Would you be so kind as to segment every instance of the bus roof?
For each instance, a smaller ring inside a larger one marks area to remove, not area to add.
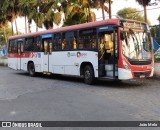
[[[9,40],[14,39],[28,37],[34,36],[38,36],[44,34],[49,34],[59,32],[71,31],[73,30],[86,28],[100,26],[107,24],[114,24],[119,25],[121,21],[122,22],[133,22],[146,24],[144,23],[139,21],[126,19],[109,19],[100,21],[92,22],[81,24],[69,26],[63,27],[60,28],[47,30],[38,32],[31,33],[19,35],[9,37]]]
[[[52,33],[61,32],[69,31],[73,30],[86,28],[90,27],[94,27],[103,25],[108,24],[119,24],[119,19],[107,19],[109,20],[104,20],[100,21],[92,22],[81,24],[69,26],[63,27],[60,28],[47,30],[38,32],[31,33],[19,35],[9,37],[10,40],[13,39],[21,38],[26,37],[36,36],[44,34],[48,34]]]

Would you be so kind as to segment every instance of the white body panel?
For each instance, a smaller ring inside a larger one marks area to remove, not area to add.
[[[25,71],[27,71],[27,66],[29,61],[33,61],[33,62],[35,66],[35,71],[38,72],[49,72],[59,74],[75,75],[80,76],[80,67],[83,62],[88,62],[92,64],[94,69],[95,77],[98,77],[98,52],[88,51],[60,51],[62,52],[56,51],[58,52],[52,52],[52,55],[49,55],[49,62],[48,61],[48,55],[44,55],[44,52],[35,52],[32,54],[30,54],[29,58],[21,58],[21,69]],[[9,58],[8,66],[11,68],[16,69],[17,71],[18,61],[17,63],[17,58]],[[49,63],[49,69],[48,66],[48,64],[47,63]]]
[[[133,77],[131,71],[126,69],[120,68],[118,68],[118,79],[123,80],[132,79]]]
[[[98,65],[98,56],[97,58],[98,53],[97,52],[87,51],[63,51],[61,52],[54,52],[53,51],[51,60],[52,66],[52,73],[72,75],[76,75],[79,76],[80,74],[80,65],[84,62],[90,62],[92,64],[95,71],[95,77],[98,77],[98,69],[97,71]]]
[[[18,67],[17,60],[18,62],[17,58],[8,58],[8,67],[16,70],[18,69]]]

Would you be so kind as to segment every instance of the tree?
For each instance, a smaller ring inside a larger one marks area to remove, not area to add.
[[[146,9],[149,4],[151,1],[152,0],[136,0],[136,2],[137,2],[141,5],[143,6],[144,10],[144,21],[147,22],[147,10]],[[160,0],[158,0],[159,2]],[[156,1],[156,0],[155,0],[155,1]]]
[[[30,3],[30,1],[26,0],[20,0],[18,4],[18,5],[20,9],[20,15],[18,16],[21,16],[25,18],[25,24],[24,22],[25,26],[25,33],[27,33],[27,18],[29,14],[29,13],[33,13],[31,12],[31,8],[33,8],[33,7]]]
[[[57,9],[57,1],[49,0],[34,0],[29,3],[33,6],[33,7],[30,12],[28,18],[28,19],[33,20],[34,20],[34,22],[39,26],[37,27],[42,27],[42,22],[46,29],[54,28],[53,27],[53,23],[57,24],[58,25],[60,24],[61,20],[61,14]]]
[[[3,4],[1,1],[0,4],[0,13],[1,11],[0,16],[0,29],[3,30],[3,34],[2,33],[1,36],[4,35],[3,36],[5,40],[6,45],[7,43],[7,37],[6,32],[6,28],[8,25],[7,16],[5,10],[7,6],[7,0],[4,0]]]
[[[4,8],[3,8],[6,15],[8,21],[11,22],[12,31],[12,35],[14,35],[13,26],[14,19],[15,21],[16,19],[19,14],[19,5],[18,7],[19,0],[8,0],[6,4],[5,2],[7,1],[3,2],[3,5],[5,5]],[[17,29],[17,25],[16,24],[16,28]],[[15,31],[17,31],[18,34],[18,30]]]
[[[108,14],[108,9],[110,12],[109,13],[109,18],[111,18],[111,9],[110,11],[111,8],[111,0],[95,0],[97,1],[93,4],[95,4],[95,8],[100,9],[102,9],[102,13],[103,21],[105,19],[105,15],[104,11],[106,11]],[[109,3],[110,8],[109,10],[107,6],[105,6],[105,4],[105,3]]]
[[[95,12],[91,11],[91,9],[93,5],[91,0],[80,0],[74,1],[76,0],[71,0],[67,2],[66,5],[67,5],[64,10],[65,19],[67,20],[68,19],[72,19],[72,17],[73,17],[77,18],[74,16],[81,16],[82,20],[83,19],[85,18],[87,20],[83,22],[89,22],[94,21],[94,13]]]
[[[160,23],[160,14],[157,20],[159,21],[159,25]]]
[[[144,18],[138,9],[129,7],[128,8],[124,8],[118,11],[117,13],[117,17],[125,19],[132,19],[140,21],[143,21],[144,19]]]
[[[5,35],[4,32],[4,27],[2,28],[0,28],[0,43],[7,43],[8,41],[7,40],[9,36],[12,36],[12,29],[9,27],[8,22],[5,26]]]
[[[8,43],[8,38],[7,39],[6,28],[7,28],[8,24],[7,20],[4,19],[2,20],[2,18],[0,18],[1,23],[0,23],[0,30],[1,30],[1,34],[0,35],[1,37],[3,37],[4,40],[2,41],[5,42],[6,44]],[[4,20],[4,21],[3,21]],[[3,32],[3,33],[2,33]]]

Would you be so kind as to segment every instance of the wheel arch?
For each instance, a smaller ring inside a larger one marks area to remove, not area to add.
[[[31,63],[35,64],[34,63],[31,59],[29,62],[28,60],[27,67],[27,72],[29,69],[29,64]]]
[[[83,74],[85,66],[90,65],[93,69],[94,70],[93,64],[90,62],[82,62],[80,68],[80,76],[83,76]],[[93,70],[94,74],[95,76],[95,72]]]

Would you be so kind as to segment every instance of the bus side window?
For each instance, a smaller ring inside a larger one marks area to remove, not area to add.
[[[16,53],[17,53],[17,44],[15,40],[13,43],[13,52]]]
[[[40,52],[42,50],[41,46],[42,48],[41,41],[40,37],[36,37],[35,39],[36,39],[34,44],[34,48],[36,52]]]
[[[16,40],[11,40],[9,43],[9,47],[8,51],[12,53],[16,53],[17,51],[17,45],[15,41]]]
[[[74,32],[73,43],[73,49],[77,49],[77,44],[78,46],[77,40],[78,42],[77,38],[78,40],[78,32],[76,31]]]
[[[12,45],[12,41],[9,41],[8,52],[11,52]]]
[[[52,48],[53,50],[52,45],[52,41],[50,39],[49,44],[49,54],[52,54]]]
[[[61,50],[61,33],[58,33],[54,35],[54,41],[53,46],[53,50]]]
[[[32,37],[28,38],[26,38],[24,47],[24,51],[34,51],[34,38]]]
[[[23,42],[22,41],[21,48],[21,52],[25,51],[24,50]]]
[[[48,44],[46,40],[44,40],[44,54],[47,54]]]
[[[96,29],[94,28],[90,28],[92,29],[88,29],[80,30],[79,37],[79,49],[95,49],[96,47]]]
[[[66,47],[66,44],[65,33],[63,33],[62,36],[62,49],[63,51]]]
[[[66,32],[65,35],[66,42],[64,50],[65,48],[65,50],[72,49],[73,49],[73,44],[74,32]]]
[[[77,45],[76,38],[74,36],[73,43],[73,49],[77,49]]]

